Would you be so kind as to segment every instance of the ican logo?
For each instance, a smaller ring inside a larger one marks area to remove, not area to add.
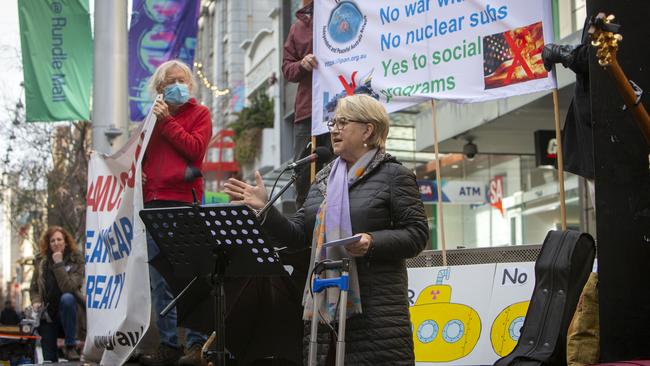
[[[346,53],[358,46],[362,39],[367,22],[367,18],[352,1],[345,0],[338,3],[331,13],[327,25],[323,26],[322,33],[323,40],[327,48],[332,52],[340,54]]]

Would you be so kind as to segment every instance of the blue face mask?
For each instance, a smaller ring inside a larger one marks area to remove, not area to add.
[[[188,86],[184,84],[179,83],[175,83],[169,85],[164,88],[164,101],[170,104],[177,105],[181,105],[187,102],[190,98]]]

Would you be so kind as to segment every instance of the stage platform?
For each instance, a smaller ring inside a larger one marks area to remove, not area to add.
[[[71,366],[93,366],[98,364],[79,362],[59,362],[57,363],[45,363],[42,365],[52,365]],[[135,366],[140,365],[139,363],[126,363],[125,366]]]

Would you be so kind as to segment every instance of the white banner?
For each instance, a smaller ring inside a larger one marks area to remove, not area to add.
[[[348,94],[368,93],[376,97],[392,112],[432,98],[450,100],[463,103],[477,102],[556,88],[555,78],[544,69],[540,54],[545,43],[553,42],[553,29],[550,0],[393,0],[370,1],[349,0],[315,0],[313,52],[319,63],[313,74],[312,135],[318,135],[327,132],[325,122],[333,110],[337,99]]]
[[[413,325],[413,335],[415,351],[415,358],[417,365],[463,366],[470,365],[491,365],[499,358],[509,354],[516,346],[534,287],[534,262],[487,264],[449,267],[417,268],[408,268],[411,321]]]
[[[125,362],[149,327],[151,302],[145,228],[137,213],[143,208],[141,173],[141,161],[156,121],[151,111],[138,131],[134,132],[124,148],[110,157],[94,151],[89,162],[85,253],[86,269],[85,287],[88,325],[83,355],[86,361],[99,362],[104,365],[119,365]]]

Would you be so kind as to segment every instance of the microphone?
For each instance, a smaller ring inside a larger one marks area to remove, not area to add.
[[[315,152],[303,158],[291,163],[287,167],[287,169],[295,169],[297,168],[315,161],[322,164],[327,162],[331,159],[332,155],[331,151],[327,148],[323,146],[320,146],[315,149]]]
[[[288,170],[294,170],[299,167],[301,167],[314,161],[321,163],[325,163],[329,161],[333,154],[328,148],[321,146],[316,148],[314,153],[289,164],[285,170],[281,174]],[[263,217],[273,204],[297,179],[297,175],[293,174],[288,184],[287,184],[281,189],[279,193],[271,197],[264,207],[255,215],[258,217]]]

